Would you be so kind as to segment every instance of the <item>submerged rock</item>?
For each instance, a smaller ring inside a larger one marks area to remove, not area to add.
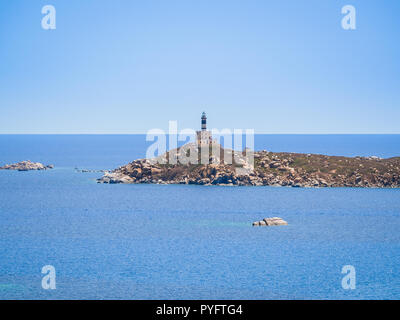
[[[81,173],[106,173],[110,171],[107,170],[99,170],[87,169],[83,169],[75,168],[75,171]]]
[[[252,226],[273,226],[284,225],[288,225],[288,223],[284,220],[282,218],[276,217],[272,217],[274,218],[266,218],[260,221],[253,222]]]
[[[0,170],[16,170],[21,171],[38,170],[42,170],[53,169],[55,165],[48,165],[46,166],[38,162],[32,162],[30,160],[26,161],[22,161],[18,163],[12,164],[8,164],[2,167],[0,167]]]

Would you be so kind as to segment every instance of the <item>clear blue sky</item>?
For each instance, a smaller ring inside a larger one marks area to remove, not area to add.
[[[0,133],[143,133],[152,128],[167,128],[169,120],[178,120],[180,128],[199,128],[201,111],[207,111],[210,128],[252,128],[261,133],[400,133],[400,1],[396,0],[297,0],[261,1],[247,0],[180,1],[88,0],[12,0],[0,2]],[[341,7],[351,3],[357,10],[357,30],[346,31],[341,28]],[[41,7],[47,4],[53,4],[57,11],[57,29],[48,31],[41,29]]]

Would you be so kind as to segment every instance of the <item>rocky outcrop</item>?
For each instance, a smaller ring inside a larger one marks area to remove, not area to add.
[[[0,170],[16,170],[20,171],[39,170],[45,170],[54,168],[54,166],[52,165],[46,165],[46,166],[38,162],[32,162],[29,160],[27,161],[23,161],[18,163],[12,164],[8,164],[2,167],[0,167]]]
[[[104,176],[100,179],[98,179],[98,182],[114,184],[123,183],[134,183],[135,181],[134,179],[127,175],[123,174],[119,172],[106,172]]]
[[[260,221],[253,222],[252,226],[275,226],[284,225],[288,225],[288,223],[284,220],[282,218],[276,217],[272,217],[274,218],[266,218]]]
[[[85,169],[75,168],[75,171],[81,173],[107,173],[110,171],[108,170],[101,170]]]
[[[254,166],[250,167],[242,158],[233,164],[227,164],[224,158],[210,157],[210,163],[203,165],[162,164],[150,159],[139,159],[105,174],[102,178],[98,179],[98,183],[141,183],[174,184],[217,185],[240,186],[277,186],[300,187],[363,187],[386,188],[400,188],[400,157],[383,159],[374,156],[368,157],[343,157],[312,154],[284,153],[275,153],[264,150],[254,153]],[[165,160],[169,157],[168,153],[160,157]]]

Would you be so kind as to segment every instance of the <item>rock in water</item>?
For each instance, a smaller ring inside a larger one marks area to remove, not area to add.
[[[32,162],[29,160],[27,161],[23,161],[18,163],[12,164],[8,164],[2,167],[0,167],[0,169],[7,170],[30,171],[28,170],[45,170],[54,168],[54,166],[52,165],[48,165],[46,166],[38,162]]]
[[[264,221],[266,222],[267,226],[280,225],[288,225],[288,223],[284,220],[282,218],[276,217],[272,217],[274,218],[265,218]]]
[[[274,218],[266,218],[260,221],[253,222],[253,226],[273,226],[284,225],[288,225],[288,223],[284,220],[282,218],[276,217],[272,217]]]

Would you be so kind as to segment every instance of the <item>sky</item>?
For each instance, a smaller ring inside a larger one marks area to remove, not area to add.
[[[0,2],[0,134],[41,134],[82,133],[93,134],[144,133],[153,128],[167,129],[170,120],[177,120],[179,129],[200,127],[201,112],[206,110],[209,128],[254,129],[256,133],[288,133],[311,134],[346,133],[400,133],[400,1],[396,0],[258,0],[158,0],[139,1],[131,0],[14,0]],[[343,6],[349,4],[356,8],[356,30],[343,30],[341,23]],[[43,6],[51,4],[56,8],[56,30],[44,30],[41,25]]]

